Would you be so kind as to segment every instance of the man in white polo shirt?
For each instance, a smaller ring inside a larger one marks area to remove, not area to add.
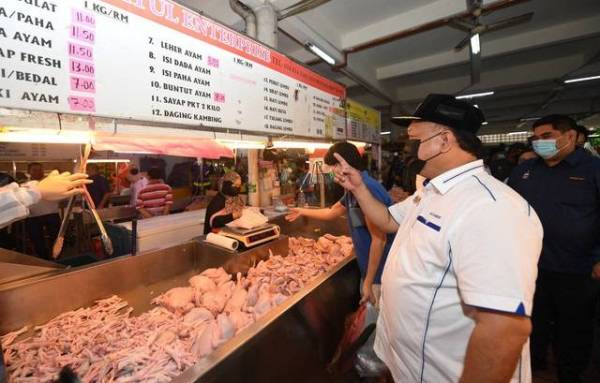
[[[368,217],[385,232],[397,232],[383,272],[381,304],[375,349],[378,355],[388,366],[396,382],[463,382],[531,382],[528,339],[531,330],[530,317],[543,233],[539,219],[529,204],[514,191],[485,172],[483,162],[476,157],[481,143],[475,135],[485,118],[480,111],[469,103],[446,95],[429,95],[419,107],[408,130],[409,138],[420,142],[415,147],[419,159],[426,162],[421,173],[426,179],[423,188],[404,201],[387,208],[370,195],[357,171],[353,169],[339,156],[340,166],[335,169],[337,182],[353,193]]]

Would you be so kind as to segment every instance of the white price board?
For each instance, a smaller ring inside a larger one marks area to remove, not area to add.
[[[169,0],[1,0],[0,5],[0,107],[93,115],[105,117],[185,124],[192,129],[207,127],[238,129],[248,131],[318,137],[333,136],[332,122],[345,97],[345,87],[313,72],[278,52]]]
[[[26,161],[30,162],[35,161],[68,160],[79,158],[80,153],[80,149],[79,145],[58,144],[30,143],[6,143],[0,142],[0,161]]]

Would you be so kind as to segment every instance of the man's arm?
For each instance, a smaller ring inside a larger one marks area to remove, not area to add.
[[[100,203],[97,207],[99,209],[101,209],[107,207],[107,203],[111,195],[111,193],[110,192],[106,192],[103,196],[103,197]]]
[[[143,218],[150,218],[154,216],[144,208],[143,207],[139,207],[141,208],[138,208],[138,212],[140,213]]]
[[[292,222],[301,216],[312,218],[325,221],[332,220],[339,217],[345,213],[346,209],[339,201],[330,208],[318,209],[297,208],[293,208],[289,210],[292,212],[285,217],[288,221]]]
[[[509,382],[514,373],[520,358],[524,346],[531,332],[531,325],[529,317],[511,314],[475,309],[473,317],[476,323],[468,344],[464,367],[460,383],[475,383],[479,382],[496,383],[504,383]]]
[[[384,233],[396,233],[399,227],[399,225],[394,219],[390,213],[387,206],[373,196],[364,183],[353,192],[353,193],[359,204],[366,218],[370,220],[373,225],[380,229]]]
[[[386,234],[374,225],[369,218],[365,219],[367,228],[371,236],[371,244],[370,246],[367,270],[363,284],[361,304],[362,303],[368,300],[376,306],[378,297],[375,296],[372,288],[377,272],[379,268],[386,242]]]

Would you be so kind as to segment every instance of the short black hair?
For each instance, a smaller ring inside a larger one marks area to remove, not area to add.
[[[43,165],[39,162],[33,162],[28,164],[28,172],[30,172],[31,168],[35,166],[43,167]]]
[[[324,158],[324,161],[327,165],[332,166],[338,164],[338,160],[335,158],[334,154],[336,153],[343,157],[348,164],[354,168],[360,171],[366,170],[366,165],[356,146],[348,142],[339,142],[330,147]]]
[[[152,179],[157,180],[162,178],[162,173],[159,168],[155,167],[153,167],[149,169],[147,173],[150,179]]]
[[[12,183],[16,182],[14,178],[7,173],[3,172],[0,172],[0,187],[3,187]]]
[[[553,129],[564,133],[570,130],[578,131],[577,124],[574,119],[566,115],[556,114],[552,114],[543,117],[537,120],[533,124],[533,129],[543,125],[552,125]]]
[[[460,148],[465,151],[473,155],[478,158],[481,158],[483,154],[483,146],[481,141],[476,134],[470,131],[466,130],[461,130],[449,128],[454,135]]]
[[[577,125],[576,128],[577,133],[583,135],[587,141],[588,135],[589,137],[589,132],[587,128],[585,126],[581,125]]]

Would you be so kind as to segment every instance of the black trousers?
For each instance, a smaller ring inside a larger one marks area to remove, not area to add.
[[[57,238],[61,222],[59,215],[55,213],[52,214],[27,218],[26,225],[29,236],[33,244],[35,252],[37,256],[46,259],[50,259],[51,253],[51,245],[48,244],[46,240],[46,233],[52,242]]]
[[[539,270],[536,286],[532,317],[533,330],[531,337],[531,352],[533,367],[545,364],[549,344],[553,344],[557,360],[559,379],[561,383],[581,382],[581,374],[589,364],[593,344],[594,318],[597,289],[597,282],[591,279],[590,275],[575,275]]]

